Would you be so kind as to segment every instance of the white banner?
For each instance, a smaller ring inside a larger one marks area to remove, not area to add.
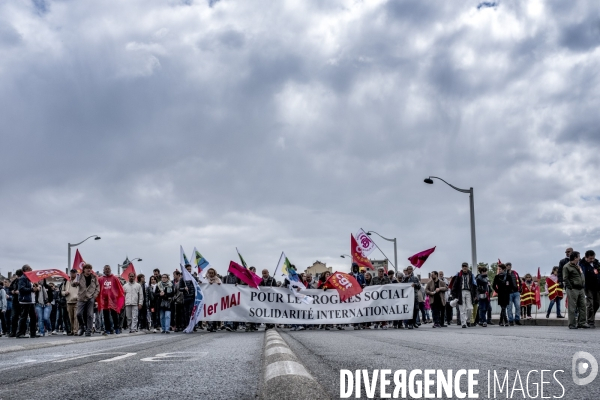
[[[260,287],[260,291],[247,286],[223,284],[202,284],[201,288],[205,297],[202,312],[202,321],[228,321],[287,324],[343,324],[411,319],[414,306],[414,289],[407,283],[378,286],[371,286],[364,288],[363,292],[341,303],[336,290],[321,290],[313,289],[301,290],[303,294],[311,296],[315,301],[311,304],[307,304],[296,298],[289,288]]]

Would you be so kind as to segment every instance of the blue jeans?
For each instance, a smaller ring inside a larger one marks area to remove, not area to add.
[[[479,299],[478,305],[479,321],[480,324],[487,323],[490,321],[487,318],[487,312],[490,306],[489,300],[485,299]]]
[[[45,327],[51,333],[51,328],[50,315],[52,310],[52,306],[50,305],[43,306],[37,303],[35,306],[36,315],[38,320],[39,331],[42,336],[45,332]]]
[[[556,312],[557,316],[561,316],[561,302],[562,298],[558,297],[556,297],[555,300],[552,300],[549,305],[547,313],[548,316],[550,313],[555,303],[556,305]]]
[[[511,293],[509,299],[509,303],[507,309],[508,316],[509,322],[518,321],[520,321],[520,293],[518,292],[514,292],[516,293]],[[515,313],[513,318],[513,312],[512,308],[514,304],[515,309]]]
[[[160,311],[160,318],[162,331],[165,332],[169,331],[170,327],[171,317],[171,311],[162,309]]]

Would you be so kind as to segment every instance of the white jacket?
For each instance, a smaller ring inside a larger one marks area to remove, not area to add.
[[[127,282],[123,287],[125,295],[125,306],[139,305],[143,305],[143,296],[142,289],[140,284],[135,282],[133,283]]]

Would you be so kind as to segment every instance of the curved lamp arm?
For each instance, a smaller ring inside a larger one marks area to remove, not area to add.
[[[75,244],[70,244],[69,242],[69,246],[74,247],[79,245],[91,238],[94,237],[96,241],[97,240],[102,239],[97,235],[92,235],[88,237],[87,238],[80,242]]]

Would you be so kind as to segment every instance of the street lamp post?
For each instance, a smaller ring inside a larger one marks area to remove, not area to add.
[[[347,254],[343,254],[339,256],[342,258],[344,258],[348,257],[352,259],[353,259],[353,257]]]
[[[118,276],[122,275],[121,274],[121,268],[124,267],[126,268],[128,265],[134,261],[144,261],[140,258],[135,258],[131,260],[127,259],[129,258],[127,256],[126,259],[123,264],[118,264]]]
[[[470,198],[470,217],[471,239],[471,243],[472,261],[473,269],[477,268],[476,240],[475,225],[474,200],[473,188],[468,189],[462,189],[458,188],[447,182],[443,179],[435,176],[431,176],[428,178],[424,179],[424,182],[428,184],[433,184],[433,179],[438,179],[445,183],[449,186],[458,191],[464,193],[468,193]]]
[[[394,243],[394,267],[397,273],[398,270],[397,257],[397,239],[395,238],[392,239],[384,237],[378,233],[374,231],[369,231],[368,230],[367,235],[371,236],[372,232],[376,234],[383,239]],[[379,247],[373,242],[378,248],[379,250]]]
[[[72,267],[71,264],[71,248],[79,245],[91,238],[94,237],[95,239],[93,240],[99,240],[102,238],[97,235],[91,235],[82,241],[78,243],[74,244],[68,243],[68,259],[67,274]]]

